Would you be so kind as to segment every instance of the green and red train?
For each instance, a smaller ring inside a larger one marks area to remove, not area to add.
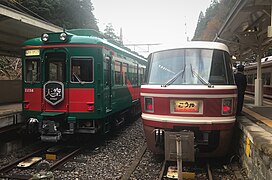
[[[140,103],[140,86],[144,80],[144,76],[147,60],[143,57],[118,44],[106,39],[101,33],[90,29],[77,29],[54,33],[45,33],[39,38],[31,39],[25,42],[23,47],[23,116],[28,125],[29,130],[39,132],[42,141],[53,142],[59,141],[66,135],[73,135],[83,133],[95,134],[99,132],[106,133],[114,126],[123,122],[127,117],[141,112]]]

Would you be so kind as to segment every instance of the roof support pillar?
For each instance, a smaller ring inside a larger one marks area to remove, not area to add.
[[[268,37],[272,37],[272,4],[271,6],[270,19],[271,23],[270,21],[270,26],[268,26],[268,29],[267,32],[268,30],[267,35]]]
[[[254,98],[255,102],[255,106],[262,106],[263,104],[263,87],[261,73],[262,75],[261,68],[261,61],[260,54],[258,51],[256,62],[257,60],[257,78],[255,80],[255,100]]]

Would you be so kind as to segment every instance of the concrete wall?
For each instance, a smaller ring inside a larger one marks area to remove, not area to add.
[[[0,80],[0,104],[17,103],[23,102],[22,101],[22,84],[21,80]]]

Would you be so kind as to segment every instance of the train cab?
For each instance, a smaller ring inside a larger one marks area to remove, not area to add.
[[[219,156],[225,154],[231,142],[232,133],[235,121],[236,103],[237,94],[228,47],[221,43],[211,42],[189,42],[183,46],[170,49],[161,50],[150,54],[147,75],[146,84],[141,86],[142,120],[148,146],[155,154],[162,154],[166,151],[169,151],[170,136],[180,135],[183,131],[193,135],[191,139],[193,146],[191,150],[193,149],[204,156]]]

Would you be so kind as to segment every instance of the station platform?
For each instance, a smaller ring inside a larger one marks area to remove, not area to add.
[[[247,96],[245,96],[243,111],[243,116],[237,116],[237,125],[239,132],[236,141],[238,141],[238,149],[241,162],[246,170],[248,175],[249,179],[272,179],[272,102],[264,101],[264,106],[254,106],[254,99]]]
[[[0,133],[7,131],[11,129],[17,128],[18,125],[22,123],[23,123],[22,120],[21,116],[22,108],[22,104],[20,103],[13,103],[15,104],[0,105]]]

